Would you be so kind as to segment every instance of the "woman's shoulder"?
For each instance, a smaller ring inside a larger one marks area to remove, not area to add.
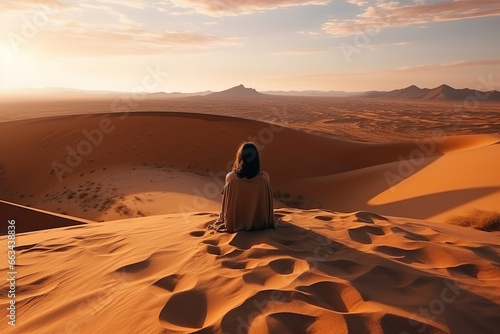
[[[236,179],[236,173],[235,175],[234,171],[232,171],[226,174],[225,182],[227,183],[231,181],[232,180]]]
[[[230,172],[226,174],[225,182],[227,183],[235,179],[239,179],[238,178],[235,172],[233,171]],[[262,178],[268,181],[270,181],[270,178],[268,173],[264,171],[260,171],[256,176],[256,178]]]

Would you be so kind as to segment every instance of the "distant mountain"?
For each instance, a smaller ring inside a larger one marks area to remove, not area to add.
[[[496,91],[485,92],[468,89],[456,89],[444,84],[440,86],[432,89],[426,88],[422,89],[414,85],[405,88],[387,92],[379,91],[374,91],[368,92],[358,95],[358,97],[369,98],[394,99],[430,100],[450,101],[453,100],[464,100],[469,97],[479,97],[488,95],[487,101],[500,101],[500,92]]]
[[[201,96],[205,96],[213,93],[212,91],[208,90],[209,91],[190,93],[174,92],[170,93],[162,92],[148,93],[147,96],[149,98],[181,98],[188,97]]]
[[[264,97],[267,95],[259,92],[252,88],[247,88],[241,84],[226,90],[209,94],[204,96],[206,98],[249,98]]]
[[[252,88],[248,88],[241,84],[223,91],[217,92],[207,91],[190,93],[174,92],[169,93],[161,92],[146,93],[145,97],[152,99],[198,98],[221,99],[242,99],[263,98],[273,96],[299,96],[322,97],[348,97],[382,99],[396,99],[417,100],[440,101],[449,101],[464,100],[468,98],[475,97],[479,99],[484,98],[485,101],[500,101],[500,91],[494,91],[485,92],[469,89],[456,89],[444,84],[438,87],[432,89],[424,88],[420,88],[414,85],[401,89],[389,91],[351,92],[339,91],[320,91],[316,90],[294,91],[271,91],[259,92]],[[2,101],[11,99],[14,100],[21,98],[44,99],[56,99],[108,98],[130,93],[125,92],[111,91],[92,91],[64,88],[41,88],[39,89],[22,89],[0,90],[0,97]]]
[[[325,96],[326,97],[344,97],[358,95],[362,93],[356,92],[334,91],[328,91],[308,90],[302,91],[268,91],[262,92],[269,95],[290,96],[304,96],[321,97]]]
[[[28,88],[18,89],[0,90],[0,95],[15,95],[38,96],[55,96],[78,95],[103,94],[118,94],[121,92],[111,91],[94,91],[82,90],[69,88],[49,87],[44,88]]]
[[[125,94],[132,94],[128,92],[110,91],[96,91],[82,90],[67,88],[47,87],[49,88],[39,88],[35,89],[31,88],[22,89],[0,90],[0,95],[1,99],[10,98],[28,97],[35,98],[45,98],[49,99],[56,98],[107,98],[117,96],[122,96]],[[146,93],[144,97],[156,99],[179,98],[194,96],[202,96],[214,93],[211,91],[206,91],[202,92],[188,93],[174,92],[170,93],[162,92],[158,92]]]

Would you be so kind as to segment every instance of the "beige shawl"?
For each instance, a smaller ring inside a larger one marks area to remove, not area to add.
[[[270,228],[275,226],[273,207],[273,195],[271,186],[269,180],[260,176],[257,176],[251,179],[241,178],[236,177],[226,183],[223,189],[222,210],[219,220],[225,223],[226,228],[228,232],[235,232],[241,230],[249,230]]]

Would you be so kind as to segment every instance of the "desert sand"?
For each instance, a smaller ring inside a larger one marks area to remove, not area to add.
[[[283,97],[228,101],[195,98],[164,101],[146,98],[132,110],[109,112],[110,100],[27,102],[7,106],[0,122],[0,202],[2,225],[15,218],[17,237],[16,328],[0,322],[0,332],[27,333],[440,333],[497,333],[500,325],[500,235],[446,224],[447,219],[472,209],[497,210],[500,197],[498,114],[499,105],[483,104],[474,114],[462,113],[456,122],[442,122],[442,111],[451,107],[446,103],[393,102],[323,98],[314,99]],[[275,213],[283,224],[276,230],[220,234],[204,228],[215,220],[220,206],[220,190],[238,144],[246,140],[256,141],[262,152],[262,167],[269,173],[275,196]],[[0,252],[7,253],[6,225],[0,238]],[[10,300],[2,294],[0,306],[5,310]],[[5,262],[1,271],[9,271]]]
[[[275,230],[221,234],[203,229],[217,217],[215,212],[161,215],[77,226],[22,234],[17,239],[20,264],[17,295],[18,322],[12,333],[315,333],[496,333],[500,326],[500,236],[467,228],[407,219],[384,217],[365,212],[344,213],[316,210],[280,209],[275,211],[282,221],[282,226]],[[5,320],[0,326],[2,332],[8,332]],[[2,296],[2,308],[8,301]]]

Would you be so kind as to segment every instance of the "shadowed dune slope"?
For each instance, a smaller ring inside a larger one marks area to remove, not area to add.
[[[8,219],[16,221],[16,232],[19,233],[49,229],[61,227],[65,227],[90,223],[93,221],[62,215],[55,213],[38,209],[26,207],[24,206],[0,200],[0,211],[4,217],[8,217]],[[0,233],[2,235],[7,234],[7,228]]]

